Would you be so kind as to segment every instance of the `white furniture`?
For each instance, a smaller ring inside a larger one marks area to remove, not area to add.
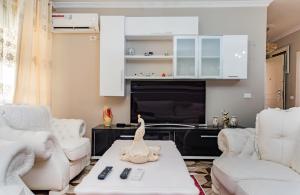
[[[140,73],[145,72],[149,73],[156,78],[161,78],[161,73],[166,73],[168,77],[173,74],[173,59],[172,55],[173,49],[173,35],[198,35],[198,17],[135,17],[113,16],[101,16],[100,19],[100,96],[125,96],[125,79],[145,78],[145,75],[140,75]],[[136,56],[127,56],[127,48],[135,48],[136,52]],[[154,52],[154,56],[144,56],[144,53],[150,51]]]
[[[296,195],[300,195],[300,156],[299,152],[300,146],[300,108],[292,108],[288,110],[272,109],[264,110],[257,115],[256,129],[225,129],[220,132],[218,139],[219,147],[223,152],[222,156],[214,161],[211,173],[214,191],[218,194],[225,195],[279,195],[285,194]]]
[[[28,106],[8,105],[6,106],[0,106],[0,138],[11,141],[16,141],[25,144],[33,150],[35,155],[35,163],[33,167],[23,178],[28,187],[33,190],[51,190],[50,194],[57,194],[64,193],[68,188],[69,181],[77,175],[89,164],[90,156],[90,142],[88,138],[83,138],[85,131],[85,125],[82,120],[68,119],[56,119],[52,117],[49,111],[46,107],[36,106]]]
[[[174,65],[173,70],[174,68],[174,72],[173,74],[175,78],[197,78],[198,74],[198,43],[198,36],[175,36],[174,39]]]
[[[0,178],[0,194],[11,195],[34,195],[30,190],[24,183],[20,177],[27,173],[32,167],[34,163],[34,155],[33,151],[21,143],[13,142],[0,139]]]
[[[124,64],[125,64],[124,57],[125,43],[124,22],[125,16],[101,16],[100,29],[101,29],[100,42],[100,96],[124,96],[125,94]]]
[[[75,193],[78,195],[90,195],[94,194],[101,195],[130,195],[134,194],[145,195],[154,195],[152,194],[161,195],[171,194],[182,195],[199,195],[199,190],[195,187],[194,182],[190,176],[185,164],[181,156],[174,143],[170,141],[146,141],[148,146],[161,145],[161,155],[159,161],[143,164],[134,164],[120,160],[121,149],[129,145],[132,141],[117,140],[113,144],[110,149],[106,151],[106,152],[93,168],[91,171],[75,189]],[[141,181],[132,181],[130,174],[128,179],[124,180],[120,179],[120,175],[123,169],[129,167],[133,171],[138,168],[144,169],[145,171]],[[114,166],[112,171],[105,180],[98,180],[97,178],[100,173],[106,166]]]
[[[224,35],[222,39],[222,49],[223,55],[222,53],[223,63],[223,79],[247,79],[247,69],[248,47],[248,36],[244,35]]]
[[[223,53],[222,46],[222,36],[199,36],[199,51],[198,62],[199,70],[198,77],[200,78],[204,78],[208,79],[213,78],[222,78],[222,68],[223,70],[222,61],[222,51]]]
[[[125,35],[128,36],[147,36],[152,35],[157,36],[161,36],[184,35],[193,35],[198,34],[198,17],[126,17],[125,22]]]
[[[199,36],[198,29],[198,17],[135,17],[113,16],[100,16],[100,96],[124,96],[126,80],[141,79],[247,79],[247,69],[248,35],[203,36]],[[153,52],[153,55],[147,56],[145,53]],[[130,54],[129,50],[134,50],[134,55]]]

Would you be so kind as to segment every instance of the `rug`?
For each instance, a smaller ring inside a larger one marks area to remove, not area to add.
[[[196,179],[194,175],[191,175],[191,176],[194,181],[195,186],[196,186],[199,191],[199,195],[205,195],[205,193],[203,189],[200,185]]]
[[[210,172],[212,164],[212,161],[194,160],[189,160],[184,162],[186,163],[186,164],[191,176],[193,177],[202,188],[204,190],[205,194],[206,195],[216,195],[212,192],[211,185],[211,181]],[[70,182],[70,186],[69,191],[65,194],[68,195],[75,195],[74,190],[74,189],[90,171],[93,167],[96,164],[97,160],[91,160],[91,161],[90,165],[83,170],[79,175],[72,180]],[[48,195],[48,191],[35,191],[34,193],[37,195]],[[204,194],[200,194],[203,195],[205,195]]]

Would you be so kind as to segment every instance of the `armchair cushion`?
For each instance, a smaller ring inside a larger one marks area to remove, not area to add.
[[[284,195],[282,194],[291,195],[299,195],[300,193],[300,187],[299,182],[293,182],[289,181],[289,182],[284,181],[264,180],[243,180],[245,181],[240,181],[239,184],[238,189],[236,194],[241,195]]]
[[[288,110],[272,109],[268,109],[264,110],[257,115],[256,126],[257,132],[256,137],[258,145],[260,155],[262,160],[268,160],[279,163],[291,167],[295,164],[292,163],[295,159],[295,154],[299,154],[299,151],[295,151],[298,142],[300,142],[300,108],[292,108]]]
[[[23,182],[20,177],[27,173],[32,167],[34,162],[34,155],[32,151],[24,145],[20,143],[3,140],[1,138],[0,143],[0,182],[0,194],[20,194],[20,193],[28,195],[34,195],[31,192]]]
[[[258,158],[255,145],[255,129],[251,128],[241,129],[236,129],[225,129],[221,130],[218,136],[218,143],[219,149],[223,152],[223,156],[235,156],[256,159]]]
[[[5,106],[0,106],[0,111],[2,116],[6,123],[6,124],[15,129],[23,130],[40,131],[48,131],[50,128],[50,123],[51,115],[48,108],[43,106],[39,106],[19,105],[3,105]]]
[[[4,126],[0,127],[0,138],[3,139],[11,141],[15,141],[26,144],[29,147],[34,151],[35,157],[38,160],[45,160],[49,159],[52,154],[54,146],[57,143],[54,137],[51,133],[52,132],[40,131],[30,131],[16,130],[11,128],[7,126]]]
[[[85,130],[86,126],[84,121],[80,119],[59,119],[53,118],[51,121],[51,129],[54,134],[59,141],[62,141],[68,139],[74,139],[83,137],[85,133]]]
[[[235,193],[236,188],[239,181],[246,180],[264,180],[283,181],[300,182],[300,175],[288,167],[280,164],[268,161],[260,160],[256,160],[243,158],[233,157],[222,157],[213,161],[213,166],[212,171],[214,175],[218,178],[218,181],[221,181],[223,186],[225,186],[231,193]]]
[[[90,153],[90,148],[91,150],[90,143],[90,142],[88,138],[82,138],[78,139],[75,139],[63,140],[60,144],[65,154],[69,160],[74,161],[75,161],[84,157],[88,154]]]

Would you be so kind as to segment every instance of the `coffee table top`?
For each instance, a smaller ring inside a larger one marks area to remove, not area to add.
[[[105,153],[79,185],[75,189],[75,193],[81,195],[113,195],[131,195],[135,194],[144,195],[169,195],[173,194],[180,195],[199,195],[199,190],[195,187],[193,179],[190,176],[184,161],[176,147],[173,141],[146,141],[147,145],[152,146],[157,145],[161,146],[161,155],[159,161],[155,162],[151,162],[144,164],[137,164],[121,161],[120,156],[122,148],[123,148],[131,144],[131,141],[127,140],[116,140],[108,151]],[[120,179],[120,175],[124,168],[132,168],[132,170],[139,168],[141,168],[145,170],[143,177],[140,181],[134,181],[129,178],[125,180]],[[100,173],[106,166],[113,166],[113,170],[107,177],[105,180],[98,180],[97,178]]]

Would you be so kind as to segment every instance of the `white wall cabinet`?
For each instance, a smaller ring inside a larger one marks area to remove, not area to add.
[[[126,17],[125,28],[125,32],[126,36],[134,36],[165,35],[198,35],[198,17]]]
[[[222,51],[221,47],[222,43],[222,36],[199,36],[199,77],[202,78],[221,78],[222,76]]]
[[[227,35],[223,36],[174,36],[174,64],[173,66],[175,78],[187,78],[210,79],[247,79],[247,71],[248,35]]]
[[[101,16],[100,21],[100,96],[125,96],[125,84],[124,73],[125,57],[124,53],[125,49],[125,31],[124,27],[125,21],[125,16]]]
[[[173,41],[174,43],[174,50],[173,52],[174,56],[173,63],[173,67],[174,73],[173,74],[175,78],[197,78],[198,74],[198,36],[175,36]]]
[[[246,35],[224,35],[223,38],[222,50],[223,52],[223,78],[226,79],[247,79],[247,69],[248,47],[248,36]]]
[[[203,36],[198,36],[198,17],[134,17],[114,16],[100,16],[100,96],[125,96],[125,79],[247,79],[248,35]],[[135,55],[124,55],[129,47],[135,49]],[[143,54],[151,51],[155,54],[147,57]]]

